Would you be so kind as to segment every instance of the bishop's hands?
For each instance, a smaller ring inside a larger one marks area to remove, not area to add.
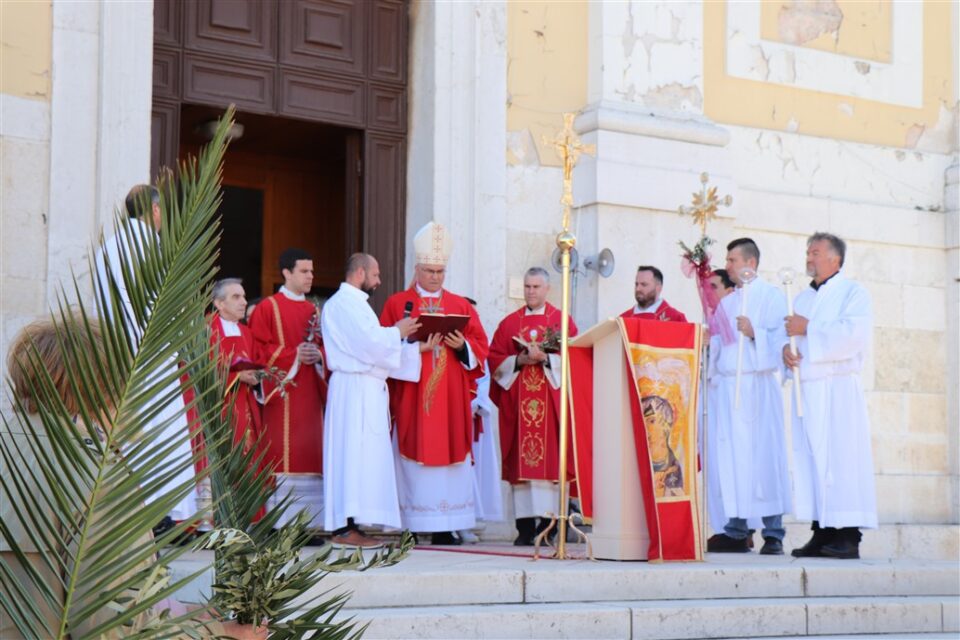
[[[462,332],[458,330],[446,335],[443,340],[446,345],[455,351],[460,351],[465,347],[466,339]]]
[[[297,346],[297,358],[300,363],[306,365],[313,365],[320,361],[321,357],[321,353],[319,348],[314,342],[305,342]]]
[[[548,356],[540,347],[537,343],[531,343],[526,351],[520,353],[517,357],[517,363],[519,366],[538,365],[542,364],[548,360]]]
[[[394,327],[398,328],[401,339],[405,339],[416,332],[421,326],[420,322],[416,319],[411,317],[405,317],[395,323]]]
[[[438,333],[429,335],[426,341],[420,342],[420,353],[430,351],[438,347],[443,338],[443,334]]]

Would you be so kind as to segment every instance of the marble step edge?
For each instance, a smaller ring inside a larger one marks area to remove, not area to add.
[[[333,588],[352,591],[351,608],[378,608],[437,605],[446,606],[462,605],[653,600],[819,597],[960,596],[960,568],[955,564],[912,564],[844,565],[841,560],[768,566],[752,565],[648,565],[642,569],[580,566],[576,568],[541,569],[491,568],[483,570],[452,570],[419,572],[387,571],[329,575],[317,587],[318,592]]]
[[[638,602],[556,603],[434,607],[409,607],[402,609],[344,609],[340,615],[369,625],[364,638],[468,638],[491,637],[504,638],[559,637],[624,638],[671,640],[702,638],[747,638],[860,634],[951,633],[960,631],[956,599],[928,597],[829,598],[698,600]]]

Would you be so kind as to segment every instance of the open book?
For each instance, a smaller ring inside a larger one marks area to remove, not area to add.
[[[470,315],[454,314],[445,314],[428,313],[419,315],[416,319],[421,325],[420,329],[408,339],[412,342],[421,341],[426,341],[430,335],[438,333],[444,335],[451,334],[457,331],[463,331],[470,319]]]

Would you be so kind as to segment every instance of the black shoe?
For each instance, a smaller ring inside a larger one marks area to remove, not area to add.
[[[840,539],[831,544],[825,545],[820,549],[821,556],[824,557],[839,559],[859,559],[859,544],[844,539]]]
[[[163,535],[175,527],[176,525],[175,521],[168,515],[163,518],[159,523],[152,528],[153,536],[157,538]]]
[[[536,520],[534,517],[516,518],[516,527],[518,532],[518,536],[514,541],[514,546],[534,546],[537,533]]]
[[[804,545],[791,551],[792,557],[823,557],[820,550],[826,545],[834,542],[837,534],[837,530],[833,528],[821,528],[818,522],[814,521],[811,526],[813,534],[809,541]]]
[[[322,536],[318,535],[313,535],[308,541],[305,546],[316,547],[323,546],[326,541]]]
[[[457,546],[462,545],[462,540],[461,540],[451,532],[437,532],[432,534],[431,544],[435,546]]]
[[[760,555],[784,555],[783,545],[781,540],[773,537],[764,537],[765,542],[760,551],[759,552]]]
[[[740,539],[739,540],[723,534],[716,534],[707,540],[707,551],[715,553],[745,553],[749,552],[746,538]]]

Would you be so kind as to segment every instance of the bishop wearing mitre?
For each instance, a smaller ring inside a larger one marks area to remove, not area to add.
[[[414,282],[411,287],[390,297],[386,302],[380,319],[383,326],[392,326],[404,316],[417,318],[424,314],[462,315],[467,317],[465,328],[444,334],[429,335],[420,341],[421,371],[418,382],[390,379],[390,405],[395,428],[395,444],[397,452],[397,484],[403,526],[415,532],[432,532],[432,544],[460,544],[460,539],[452,532],[475,527],[475,496],[471,454],[474,424],[471,408],[471,388],[475,380],[481,377],[488,350],[488,341],[475,310],[468,300],[443,288],[446,271],[452,248],[452,241],[446,227],[432,222],[421,228],[413,240],[416,261]]]

